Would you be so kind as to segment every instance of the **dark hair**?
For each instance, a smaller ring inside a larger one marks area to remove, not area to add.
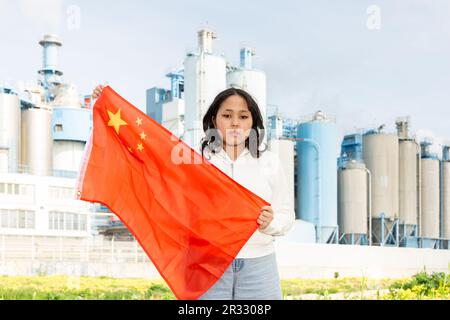
[[[245,146],[250,152],[253,157],[259,158],[262,152],[266,151],[267,147],[267,143],[263,150],[259,150],[259,146],[264,138],[265,132],[263,120],[260,110],[256,102],[249,93],[241,89],[235,88],[229,88],[219,93],[211,104],[203,118],[203,129],[206,135],[201,141],[201,147],[202,157],[204,154],[204,150],[207,146],[212,153],[218,153],[222,147],[223,141],[221,141],[218,131],[214,124],[213,119],[216,118],[217,114],[222,103],[228,98],[234,95],[239,95],[245,100],[252,117],[253,122],[249,137],[245,140]]]

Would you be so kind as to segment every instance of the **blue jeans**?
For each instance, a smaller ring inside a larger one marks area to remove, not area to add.
[[[201,296],[198,300],[251,300],[255,299],[262,300],[283,300],[282,295],[280,282],[275,253],[266,256],[254,258],[246,258],[234,259],[225,272],[210,289]]]

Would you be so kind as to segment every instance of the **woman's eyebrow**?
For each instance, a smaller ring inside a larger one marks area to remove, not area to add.
[[[236,110],[230,109],[225,109],[224,111],[234,112]],[[238,112],[249,112],[249,110],[241,109],[243,110],[239,110]]]

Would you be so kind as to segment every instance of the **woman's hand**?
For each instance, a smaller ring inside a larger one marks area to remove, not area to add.
[[[264,229],[269,226],[269,225],[273,219],[273,210],[271,206],[266,206],[261,209],[261,213],[258,219],[257,218],[257,222],[260,226],[259,227],[260,230]]]
[[[92,97],[94,100],[100,97],[102,93],[102,91],[104,87],[101,85],[99,85],[93,90]]]

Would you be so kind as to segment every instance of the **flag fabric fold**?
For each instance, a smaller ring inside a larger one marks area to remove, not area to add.
[[[108,86],[104,88],[102,94],[93,107],[93,130],[85,154],[77,185],[77,199],[100,203],[106,206],[117,215],[134,236],[178,299],[197,299],[218,280],[251,236],[258,229],[257,219],[263,206],[270,204],[239,184],[206,160],[198,153],[159,124],[124,99]]]

